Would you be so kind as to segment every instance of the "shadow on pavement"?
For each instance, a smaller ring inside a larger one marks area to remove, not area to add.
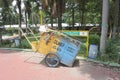
[[[41,57],[33,56],[28,58],[23,62],[25,62],[35,64],[40,64],[44,66],[47,66],[45,62],[45,61],[44,57]],[[69,68],[76,67],[80,67],[80,60],[79,59],[75,59],[75,60],[72,67]],[[69,67],[63,64],[61,62],[57,68],[62,67],[60,66],[65,67]]]
[[[35,64],[43,64],[44,62],[44,57],[41,57],[34,56],[27,58],[24,62]]]
[[[61,63],[60,64],[59,66],[65,67],[69,68],[80,67],[80,60],[79,59],[75,59],[74,64],[73,62],[73,66],[70,67],[65,65]]]

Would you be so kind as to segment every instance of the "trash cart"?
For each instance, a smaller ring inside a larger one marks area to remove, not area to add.
[[[39,41],[33,41],[32,44],[32,50],[35,51],[39,52],[39,53],[47,55],[45,57],[45,63],[50,67],[55,67],[59,65],[59,63],[61,63],[67,66],[72,66],[74,62],[80,48],[80,43],[79,41],[72,38],[62,33],[58,33],[58,32],[51,31],[51,32],[43,34],[40,39]]]
[[[36,39],[37,41],[30,42],[27,37],[27,36],[24,35],[25,37],[32,47],[32,50],[46,55],[45,58],[45,62],[48,66],[53,67],[55,67],[59,65],[59,63],[61,63],[67,66],[72,66],[74,61],[75,61],[76,56],[80,48],[80,43],[79,41],[72,38],[58,31],[53,30],[49,30],[49,33],[47,33],[43,34],[40,38],[40,40],[37,40],[37,37]],[[32,36],[35,36],[30,28],[28,26],[29,31],[34,35]],[[24,33],[22,29],[20,27],[20,31],[23,33]],[[42,21],[42,16],[41,19]],[[42,22],[41,23],[42,25]]]

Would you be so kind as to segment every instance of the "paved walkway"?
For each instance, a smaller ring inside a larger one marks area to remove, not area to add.
[[[47,67],[44,63],[44,56],[40,54],[32,52],[17,51],[9,50],[1,50],[0,48],[0,80],[120,80],[120,72],[117,70],[110,69],[97,64],[80,60],[76,60],[74,66],[72,67],[67,67],[61,64],[59,67],[55,68],[51,68]]]

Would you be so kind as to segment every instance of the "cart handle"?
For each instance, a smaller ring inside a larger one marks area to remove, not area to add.
[[[28,42],[32,47],[32,43],[30,41],[21,28],[19,28],[19,29]],[[39,41],[35,36],[33,32],[31,33],[33,34],[37,41],[38,42]],[[31,29],[31,31],[32,31],[32,30]]]

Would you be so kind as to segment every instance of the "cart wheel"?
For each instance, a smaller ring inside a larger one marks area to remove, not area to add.
[[[60,60],[57,54],[52,53],[48,53],[45,58],[45,64],[46,62],[47,66],[52,67],[57,67],[59,65],[60,61]]]

